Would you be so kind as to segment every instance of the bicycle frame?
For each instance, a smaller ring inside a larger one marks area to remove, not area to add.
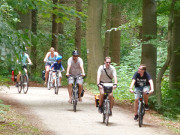
[[[110,106],[109,93],[111,93],[113,89],[113,83],[106,83],[102,84],[104,89],[104,93],[103,108],[103,123],[107,124],[105,125],[108,126],[110,111]],[[108,89],[106,86],[103,85],[108,84],[110,85]]]
[[[70,75],[70,79],[73,79],[74,81],[72,91],[72,97],[73,109],[75,113],[76,111],[77,100],[78,98],[79,92],[78,88],[79,89],[77,82],[77,80],[80,76],[81,79],[82,75],[80,75],[74,76]]]

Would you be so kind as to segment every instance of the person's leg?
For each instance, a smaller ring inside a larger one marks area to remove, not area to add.
[[[69,79],[68,77],[68,88],[69,98],[68,102],[71,103],[72,103],[72,85],[74,80],[73,79]]]
[[[61,86],[62,75],[60,71],[59,72],[59,86]]]
[[[79,98],[79,101],[82,101],[81,94],[81,93],[83,89],[83,79],[77,79],[77,83],[79,88],[78,90],[79,96],[78,94]]]
[[[99,110],[98,108],[99,113],[102,113],[102,106],[104,98],[104,92],[103,88],[99,88],[100,93],[99,100]]]
[[[136,88],[135,89],[135,93],[134,97],[135,95],[134,108],[134,120],[137,120],[138,118],[138,100],[140,96],[140,92],[138,92],[142,89],[138,87]]]
[[[149,110],[148,101],[149,94],[146,93],[149,92],[150,88],[149,86],[145,86],[143,89],[144,93],[143,95],[144,95],[145,109],[146,111]]]

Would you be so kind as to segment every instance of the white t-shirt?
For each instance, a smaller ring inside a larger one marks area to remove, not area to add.
[[[108,67],[107,69],[105,65],[101,65],[98,69],[97,73],[99,77],[100,74],[100,81],[103,82],[108,83],[112,81],[113,77],[117,76],[116,75],[116,70],[114,66],[110,65],[109,69]],[[107,71],[107,73],[112,79],[109,78],[106,74],[106,73]],[[105,71],[106,69],[106,72]]]
[[[70,69],[69,74],[73,75],[77,75],[82,73],[82,71],[80,67],[80,65],[83,66],[83,62],[82,58],[78,57],[77,60],[76,64],[73,59],[73,57],[71,57],[68,59],[68,63],[66,64],[71,65]]]

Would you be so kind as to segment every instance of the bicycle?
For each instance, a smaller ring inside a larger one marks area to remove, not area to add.
[[[47,82],[47,87],[49,91],[52,87],[53,85],[53,78],[52,71],[50,69]],[[55,62],[50,61],[45,61],[51,64],[51,65]]]
[[[54,85],[55,94],[58,94],[59,89],[60,85],[59,78],[59,74],[61,74],[61,71],[59,70],[54,70],[51,72],[55,72],[55,76]]]
[[[138,100],[138,115],[139,127],[142,127],[143,121],[143,117],[145,113],[145,109],[144,105],[145,107],[144,100],[144,95],[143,97],[144,92],[140,90],[141,91],[136,92],[134,90],[135,95],[136,94],[139,92],[140,94],[140,96]],[[147,91],[146,94],[149,94]]]
[[[73,79],[74,81],[73,87],[72,90],[72,97],[73,111],[76,112],[76,108],[79,95],[79,93],[78,88],[79,88],[77,83],[77,79],[82,79],[83,78],[82,75],[72,76],[74,75],[69,75],[69,79]],[[82,92],[81,94],[81,98],[83,96]],[[83,90],[82,91],[83,93]]]
[[[29,86],[29,79],[28,75],[25,71],[25,67],[23,65],[23,71],[21,72],[20,81],[19,83],[18,81],[18,86],[17,86],[19,94],[20,92],[21,94],[22,88],[25,95],[26,94],[27,94]],[[27,65],[30,65],[28,62]]]
[[[110,106],[109,93],[112,93],[113,87],[113,83],[100,83],[103,85],[104,91],[104,97],[102,109],[103,109],[103,123],[107,124],[105,125],[108,126],[109,120],[110,110]]]

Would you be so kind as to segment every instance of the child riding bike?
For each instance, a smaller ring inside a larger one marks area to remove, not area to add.
[[[56,61],[52,66],[51,64],[50,70],[55,69],[53,70],[58,70],[59,74],[58,72],[59,76],[59,83],[61,87],[61,82],[62,76],[61,72],[62,72],[65,71],[63,66],[62,65],[62,57],[63,56],[59,55],[56,57]],[[54,78],[55,77],[55,73],[53,73],[53,78]],[[53,79],[53,83],[54,83],[54,79]],[[61,71],[60,70],[61,67]]]

